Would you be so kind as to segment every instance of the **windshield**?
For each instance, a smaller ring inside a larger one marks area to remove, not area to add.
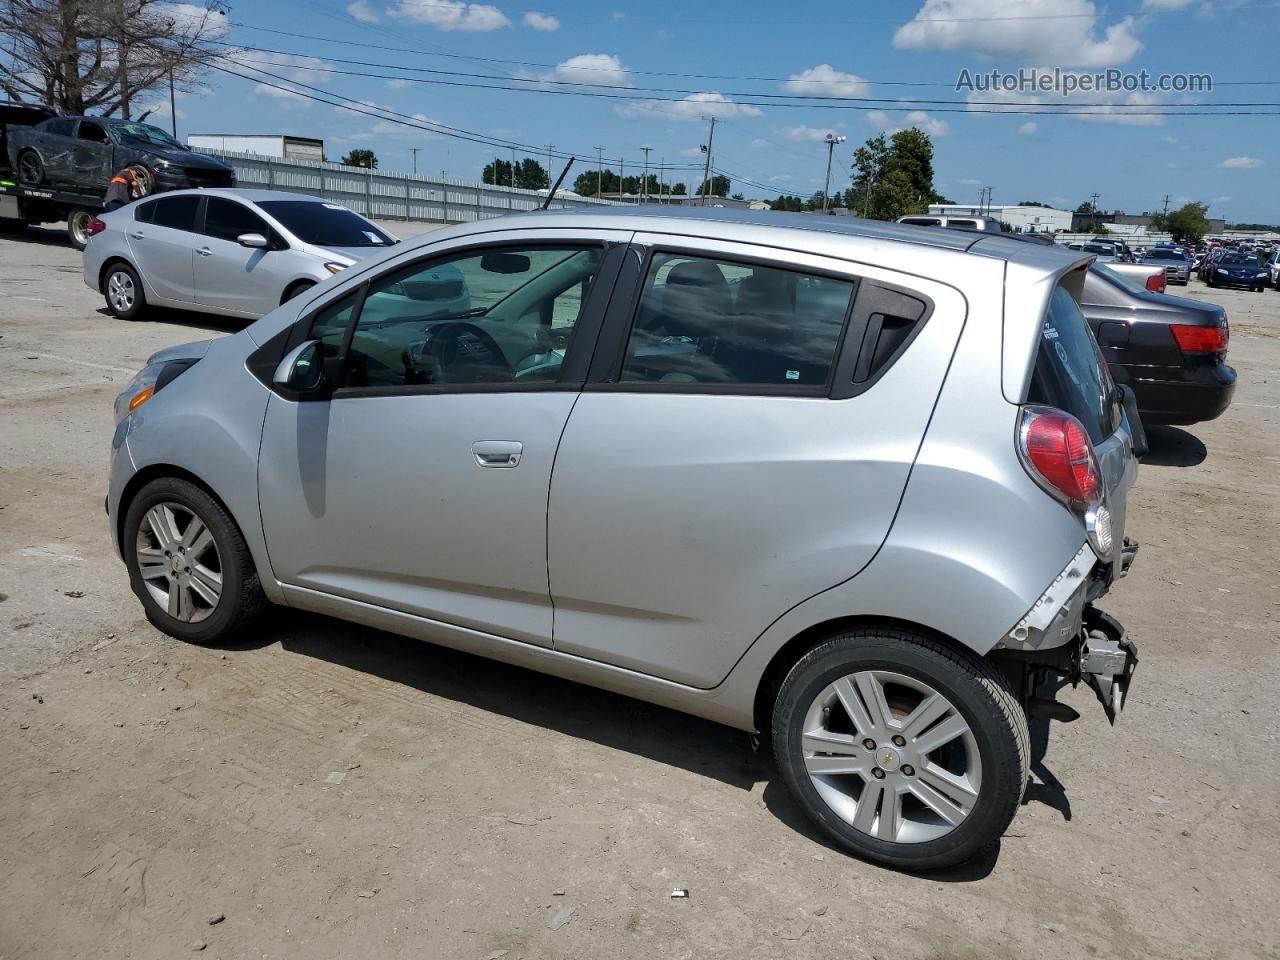
[[[172,149],[186,150],[186,147],[162,130],[149,124],[133,122],[112,125],[121,138],[132,142]]]
[[[1237,264],[1241,265],[1250,264],[1256,264],[1255,258],[1249,255],[1240,253],[1229,253],[1220,258],[1219,263],[1224,264]]]
[[[280,222],[286,229],[303,242],[325,247],[377,247],[389,245],[395,242],[390,236],[362,217],[339,205],[311,200],[260,201],[257,206]]]
[[[1077,303],[1063,287],[1054,290],[1044,322],[1028,396],[1029,402],[1051,406],[1071,414],[1083,424],[1093,443],[1098,444],[1112,434],[1121,421],[1118,394],[1100,352]]]
[[[1083,248],[1085,252],[1088,252],[1108,256],[1116,256],[1116,249],[1108,245],[1098,244],[1085,244]]]
[[[1091,267],[1092,271],[1102,276],[1114,284],[1118,285],[1130,293],[1145,294],[1150,292],[1144,285],[1138,284],[1136,280],[1100,263],[1095,262]]]
[[[1156,249],[1149,251],[1146,255],[1146,259],[1175,260],[1184,260],[1185,258],[1181,252],[1163,249]]]

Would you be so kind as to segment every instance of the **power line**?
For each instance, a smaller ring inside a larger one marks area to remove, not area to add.
[[[934,113],[994,114],[1014,116],[1103,116],[1122,117],[1251,116],[1280,116],[1280,111],[1203,109],[1192,110],[1170,105],[1158,110],[1131,110],[1124,104],[1098,104],[1106,109],[1074,109],[1068,104],[1035,103],[1037,110],[1024,109],[1014,101],[1003,107],[969,105],[962,101],[895,100],[860,102],[849,102],[843,98],[837,98],[840,102],[802,103],[743,99],[729,100],[732,105],[774,109],[845,110],[855,111],[912,112],[926,106]],[[373,79],[398,79],[418,83],[475,89],[599,98],[638,103],[698,103],[685,97],[643,95],[637,96],[609,93],[597,90],[564,90],[475,83],[461,81],[403,76],[268,62],[272,66]],[[307,86],[292,78],[276,77],[287,82]],[[259,69],[248,64],[237,63],[243,69]],[[1280,107],[1280,102],[1257,105]],[[952,102],[955,106],[932,105]],[[1187,106],[1203,107],[1212,105],[1192,104]]]
[[[476,63],[492,63],[510,66],[590,72],[600,72],[598,67],[465,55],[444,51],[370,43],[256,26],[232,20],[230,25],[243,29],[288,37],[384,51],[433,56]],[[627,73],[634,74],[698,80],[728,80],[800,84],[805,83],[821,84],[831,82],[827,80],[808,80],[789,77],[710,74],[649,70],[627,67]],[[955,81],[912,81],[858,78],[865,83],[884,86],[917,86],[954,88]],[[1246,80],[1224,81],[1215,79],[1214,86],[1252,86],[1265,85],[1280,86],[1280,79],[1268,80]]]
[[[594,96],[596,91],[612,90],[629,91],[628,99],[655,99],[630,95],[656,93],[695,95],[709,92],[698,88],[640,87],[629,85],[541,78],[509,77],[489,74],[387,64],[328,56],[321,62],[383,68],[407,72],[497,81],[503,84],[527,84],[527,87],[476,85],[477,89],[526,90],[553,93],[577,93]],[[1020,106],[1054,108],[1059,107],[1124,109],[1150,105],[1069,101],[1060,105],[1041,101],[860,97],[819,94],[777,94],[764,92],[727,90],[716,92],[723,96],[735,98],[754,98],[777,101],[777,105],[811,106],[792,102],[797,100],[871,105],[868,109],[885,109],[886,104],[906,105],[913,109],[947,105],[1012,107]],[[268,61],[259,61],[268,65],[306,71],[324,72],[376,79],[446,83],[425,78],[344,70],[333,67]],[[1162,104],[1163,108],[1180,112],[1189,107],[1280,107],[1280,101]],[[316,59],[310,55],[256,46],[213,41],[225,46],[261,53]],[[581,91],[539,90],[548,86],[556,87],[587,88]]]

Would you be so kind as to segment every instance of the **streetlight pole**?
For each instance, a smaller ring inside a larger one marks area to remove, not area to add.
[[[709,134],[707,144],[703,147],[703,151],[706,155],[706,159],[704,165],[704,179],[701,202],[700,205],[705,207],[707,198],[710,188],[709,179],[711,166],[714,129],[716,122],[716,117],[713,116],[709,118],[710,123]]]
[[[828,133],[825,138],[824,142],[828,145],[828,158],[825,175],[822,205],[821,209],[824,214],[827,210],[828,206],[829,183],[834,147],[835,146],[846,141],[847,137]]]
[[[599,145],[595,146],[598,156],[597,185],[597,197],[602,197],[602,192],[603,160],[602,156],[604,147]]]
[[[648,181],[647,181],[649,165],[649,157],[650,153],[653,148],[650,146],[642,146],[641,149],[645,156],[640,195],[641,193],[641,198],[640,202],[647,203],[648,195]]]

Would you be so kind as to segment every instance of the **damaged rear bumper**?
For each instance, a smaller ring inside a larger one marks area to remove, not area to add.
[[[1078,674],[1094,691],[1112,725],[1125,705],[1129,688],[1138,660],[1136,645],[1128,639],[1122,625],[1111,616],[1088,604],[1084,612],[1084,628],[1079,649]]]

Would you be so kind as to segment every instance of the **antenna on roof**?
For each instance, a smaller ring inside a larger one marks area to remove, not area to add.
[[[561,173],[555,182],[542,206],[542,210],[547,210],[552,200],[555,196],[566,176],[575,159],[573,156],[570,156]]]

